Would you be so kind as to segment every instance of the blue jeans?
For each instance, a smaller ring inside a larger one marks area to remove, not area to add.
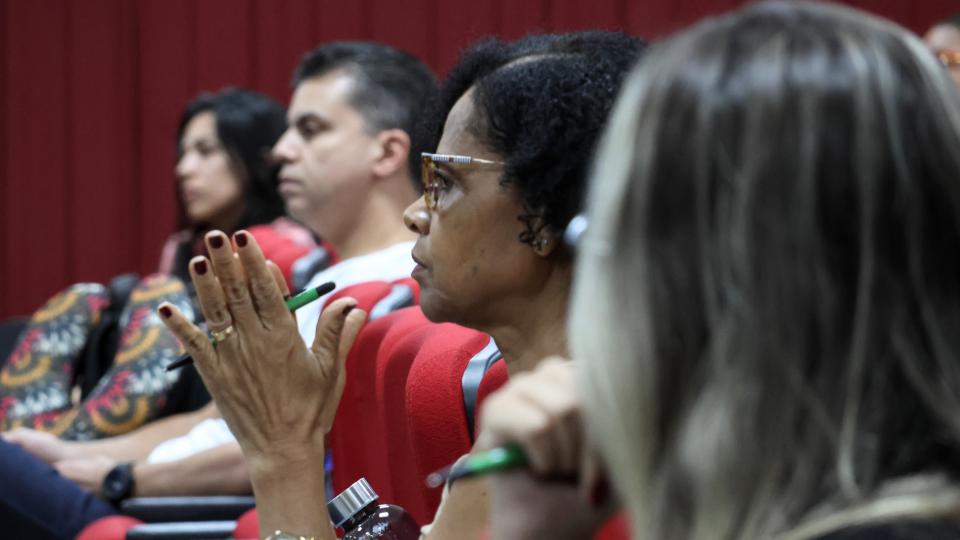
[[[16,446],[0,439],[0,529],[4,538],[26,538],[44,540],[71,540],[86,526],[99,518],[117,513],[113,506],[84,490],[72,481],[59,475],[55,469]]]

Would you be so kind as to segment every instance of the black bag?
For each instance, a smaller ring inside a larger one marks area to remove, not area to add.
[[[110,305],[101,313],[100,321],[92,330],[83,349],[78,356],[74,368],[76,376],[75,386],[79,386],[82,400],[88,396],[101,378],[110,368],[116,353],[120,337],[119,320],[132,291],[139,281],[139,275],[132,273],[115,276],[108,285]]]

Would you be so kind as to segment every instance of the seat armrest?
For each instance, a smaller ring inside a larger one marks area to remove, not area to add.
[[[121,513],[141,520],[148,523],[165,522],[174,522],[236,520],[243,513],[256,505],[253,496],[185,496],[183,497],[141,497],[128,499],[122,502],[120,506]]]
[[[159,523],[152,523],[139,525],[128,530],[126,534],[126,540],[222,540],[231,538],[236,525],[236,521],[227,520],[223,521],[202,521]]]

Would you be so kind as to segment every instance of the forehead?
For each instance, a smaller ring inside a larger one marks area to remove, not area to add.
[[[289,111],[289,116],[292,121],[305,114],[315,114],[327,116],[352,113],[356,114],[349,102],[350,95],[353,85],[353,80],[351,76],[342,70],[335,70],[319,76],[310,78],[298,84],[292,96]]]
[[[960,29],[951,25],[941,24],[931,29],[923,38],[929,46],[936,49],[948,49],[960,51]]]
[[[212,111],[204,111],[192,117],[185,127],[183,134],[183,141],[188,142],[203,139],[216,139],[216,117]]]
[[[476,111],[473,100],[473,90],[471,89],[459,98],[449,112],[445,122],[441,139],[438,144],[437,152],[445,154],[459,154],[494,160],[499,160],[498,156],[483,146],[471,128],[475,122],[474,115]]]

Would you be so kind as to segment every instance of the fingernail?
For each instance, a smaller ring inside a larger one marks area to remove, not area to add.
[[[235,233],[234,238],[236,242],[239,247],[246,247],[248,240],[246,233],[242,231],[238,231],[240,232]]]
[[[172,311],[170,307],[166,305],[161,305],[158,310],[162,317],[164,318],[168,318],[172,316]]]
[[[213,248],[218,249],[224,245],[224,241],[221,235],[218,234],[210,237],[210,244]]]
[[[202,259],[194,262],[194,268],[195,272],[199,275],[204,275],[207,271],[207,264],[206,260]]]
[[[344,316],[348,315],[356,306],[357,305],[349,305],[344,308],[342,312]]]

